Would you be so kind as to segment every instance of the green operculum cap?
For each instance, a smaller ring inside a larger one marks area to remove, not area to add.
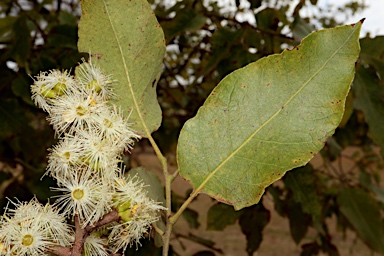
[[[119,204],[116,208],[117,211],[122,221],[123,222],[127,222],[131,220],[133,215],[134,215],[133,210],[136,207],[131,207],[131,201],[127,201],[127,202]]]
[[[41,89],[41,95],[42,95],[46,98],[55,98],[57,95],[56,91],[53,89],[46,88],[46,86],[42,86]]]
[[[126,212],[124,211],[130,210],[131,206],[131,201],[128,201],[124,203],[120,203],[116,208],[117,211],[120,212]]]
[[[87,87],[94,90],[94,91],[99,92],[102,90],[102,89],[98,80],[95,79],[93,80],[87,84]]]
[[[63,95],[65,90],[66,90],[66,85],[63,83],[57,83],[53,88],[53,89],[57,94],[59,96]]]
[[[93,159],[88,155],[92,152],[85,152],[83,153],[87,156],[83,156],[79,158],[81,164],[83,165],[87,165],[88,167],[89,168],[95,171],[99,171],[101,169],[102,165],[98,159]]]
[[[119,215],[123,223],[126,222],[130,221],[131,220],[133,215],[132,216],[131,210],[127,210],[123,212],[119,212]]]

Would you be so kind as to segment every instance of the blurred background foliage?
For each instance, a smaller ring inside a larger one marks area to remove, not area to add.
[[[346,20],[335,20],[336,16],[347,18],[365,8],[364,2],[352,0],[338,9],[320,6],[317,0],[288,1],[284,0],[235,0],[232,5],[220,3],[227,1],[190,0],[172,1],[152,1],[151,5],[165,33],[167,48],[162,75],[158,85],[158,98],[163,110],[163,122],[161,128],[153,135],[166,153],[174,154],[179,132],[184,122],[196,114],[198,108],[221,79],[231,72],[263,57],[297,45],[304,36],[317,29],[336,26]],[[334,136],[328,139],[324,148],[317,157],[317,162],[288,172],[281,182],[277,182],[269,187],[266,194],[273,198],[275,211],[289,220],[292,243],[301,244],[301,255],[339,255],[339,251],[333,242],[328,220],[335,217],[339,233],[352,229],[371,250],[384,255],[384,224],[383,220],[384,190],[381,185],[382,173],[382,150],[384,143],[384,92],[383,88],[384,66],[384,36],[371,37],[361,38],[361,53],[356,65],[356,76],[347,101],[345,115]],[[77,25],[81,13],[78,0],[0,0],[0,208],[5,207],[6,197],[28,200],[35,194],[41,202],[46,202],[51,194],[49,187],[55,186],[55,182],[48,177],[41,178],[45,171],[47,150],[54,142],[54,133],[45,120],[46,114],[31,103],[29,87],[37,73],[54,69],[72,69],[85,55],[77,52]],[[243,248],[249,256],[258,249],[263,239],[262,232],[270,220],[270,211],[260,204],[235,212],[232,207],[218,203],[209,210],[207,218],[207,229],[221,231],[228,225],[239,224],[247,240],[247,248]],[[215,249],[211,242],[201,237],[189,237],[192,241],[202,244],[210,250],[200,252],[194,255],[214,255],[221,252]],[[198,212],[189,209],[183,214],[191,228],[198,228]],[[302,242],[310,227],[316,231],[316,237],[311,241]],[[144,255],[154,254],[158,249],[146,241]],[[185,197],[174,195],[173,208],[177,211]],[[305,8],[313,11],[302,12]]]

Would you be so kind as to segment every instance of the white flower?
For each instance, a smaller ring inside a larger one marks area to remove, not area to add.
[[[118,163],[121,162],[121,156],[120,156],[124,141],[119,141],[110,139],[98,133],[94,130],[77,130],[76,133],[77,138],[79,139],[84,146],[83,156],[84,158],[84,162],[92,169],[96,172],[109,172],[115,169]]]
[[[10,255],[45,255],[49,255],[45,253],[52,244],[45,236],[45,232],[40,228],[38,222],[30,222],[30,224],[22,223],[17,223],[10,221],[2,226],[2,229],[6,231],[6,233],[4,236],[4,243],[7,249],[10,253]]]
[[[102,180],[94,176],[87,171],[83,172],[79,171],[61,180],[60,188],[50,188],[54,191],[62,192],[65,194],[56,196],[58,198],[55,204],[60,206],[63,210],[63,214],[66,215],[72,214],[78,216],[80,223],[83,228],[89,224],[99,220],[102,216],[110,211],[111,193],[108,187],[108,184],[103,183]]]
[[[84,245],[84,255],[87,256],[105,256],[109,255],[109,254],[106,249],[107,247],[107,243],[106,239],[102,239],[98,233],[97,231],[93,231],[86,239]]]
[[[113,96],[112,90],[112,86],[111,88],[113,82],[110,75],[106,75],[98,68],[92,64],[91,59],[87,63],[83,58],[83,63],[80,64],[76,70],[76,77],[81,85],[85,88],[90,89],[98,93],[104,101],[106,101]]]
[[[74,171],[81,167],[84,147],[80,140],[75,136],[67,135],[56,144],[51,150],[50,148],[50,153],[48,156],[48,163],[47,170],[45,174],[51,174],[54,178],[59,179],[66,176],[70,175]]]
[[[135,134],[135,132],[129,128],[130,126],[127,120],[123,116],[121,109],[117,109],[114,105],[112,110],[112,108],[105,109],[99,113],[95,120],[97,124],[96,128],[98,133],[111,140],[120,142],[118,144],[121,148],[118,152],[131,149],[134,141],[140,139],[139,135]]]
[[[63,214],[59,214],[55,208],[51,204],[47,204],[43,209],[41,213],[40,224],[45,231],[48,237],[55,243],[62,246],[66,247],[71,245],[74,240],[74,234],[67,224],[65,216]]]
[[[120,224],[113,226],[109,238],[110,243],[115,252],[121,249],[125,250],[128,245],[132,245],[133,243],[140,244],[139,239],[143,237],[148,231],[152,223],[156,222],[159,218],[158,211],[167,209],[158,203],[147,197],[147,193],[144,189],[145,185],[136,177],[124,179],[120,177],[116,179],[115,186],[114,206],[119,213],[121,219]]]
[[[73,234],[69,227],[66,225],[65,218],[49,205],[43,206],[35,198],[27,203],[13,203],[16,209],[9,209],[7,206],[5,213],[0,221],[0,241],[2,244],[3,250],[7,252],[7,255],[49,255],[45,252],[52,246],[57,245],[68,246],[71,242]]]
[[[76,129],[91,129],[95,123],[94,118],[103,108],[107,108],[106,103],[95,93],[88,94],[90,93],[82,90],[80,91],[74,90],[63,96],[55,99],[55,108],[52,107],[50,113],[48,120],[53,127],[59,135],[65,132],[73,134]]]
[[[31,87],[32,99],[37,106],[41,108],[45,111],[49,113],[55,98],[64,94],[67,89],[70,89],[76,86],[76,83],[72,76],[66,71],[62,72],[58,70],[52,70],[49,72],[42,72],[38,75],[34,81],[34,83]]]

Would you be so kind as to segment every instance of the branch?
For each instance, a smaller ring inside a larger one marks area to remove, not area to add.
[[[88,234],[85,229],[81,228],[78,216],[76,214],[75,219],[75,230],[76,228],[75,235],[75,239],[74,244],[72,250],[71,256],[81,256],[82,251],[85,240],[88,235]]]
[[[48,250],[56,255],[61,256],[81,256],[82,254],[84,244],[86,239],[92,231],[100,227],[115,221],[118,221],[120,218],[117,211],[114,209],[105,215],[98,221],[91,225],[89,225],[84,228],[81,227],[77,214],[75,217],[75,240],[72,249],[60,246],[54,246]],[[122,254],[117,253],[113,253],[108,256],[122,256]]]
[[[91,225],[89,225],[84,229],[86,230],[88,234],[100,227],[115,221],[119,221],[120,217],[115,209],[112,210],[112,211],[104,215],[100,220],[95,223]]]
[[[54,246],[48,249],[51,253],[52,253],[59,256],[70,256],[71,254],[71,249],[69,248],[64,247],[60,246]]]

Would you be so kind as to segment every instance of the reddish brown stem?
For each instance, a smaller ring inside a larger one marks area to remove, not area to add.
[[[90,233],[94,230],[100,227],[115,221],[117,222],[120,218],[117,211],[114,208],[112,211],[105,215],[98,221],[95,223],[91,225],[89,225],[85,228],[88,233]]]
[[[60,246],[55,246],[51,248],[49,248],[49,251],[56,255],[61,256],[70,256],[71,254],[71,249],[69,248],[64,247]]]
[[[71,256],[81,256],[82,251],[85,240],[88,235],[87,231],[85,229],[81,228],[78,216],[76,214],[75,217],[75,230],[76,228],[75,235],[75,241],[72,249],[72,253]]]
[[[59,256],[81,256],[85,240],[91,232],[100,227],[109,223],[119,220],[119,216],[116,210],[112,210],[112,211],[105,215],[100,220],[93,224],[89,225],[84,228],[81,227],[77,214],[75,217],[75,240],[72,249],[60,246],[55,246],[49,249],[53,253]],[[111,254],[108,256],[120,256],[123,254]]]

